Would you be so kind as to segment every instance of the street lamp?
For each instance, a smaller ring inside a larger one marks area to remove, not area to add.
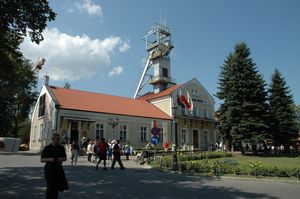
[[[108,124],[111,126],[113,131],[112,132],[112,139],[114,139],[114,129],[119,123],[119,118],[115,117],[117,118],[112,118],[111,116],[108,120]]]
[[[172,114],[173,118],[172,123],[172,130],[174,134],[173,138],[174,148],[172,160],[172,165],[171,169],[174,170],[174,171],[179,169],[177,159],[177,147],[178,143],[177,134],[177,124],[175,120],[176,113],[177,109],[177,106],[172,106]]]

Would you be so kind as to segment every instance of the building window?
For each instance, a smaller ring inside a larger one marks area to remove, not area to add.
[[[197,113],[197,108],[193,108],[193,116],[198,116]]]
[[[163,133],[163,128],[159,128],[160,132],[159,130],[160,133],[159,134],[160,143],[164,142],[163,141],[163,137],[164,131]]]
[[[184,107],[180,107],[180,113],[181,115],[185,115],[186,111],[184,110],[186,109],[185,106]]]
[[[143,126],[142,128],[141,126],[140,133],[140,141],[144,142],[147,141],[147,127]]]
[[[162,76],[164,77],[168,77],[168,69],[166,68],[162,68]]]
[[[46,94],[45,94],[41,96],[39,100],[39,104],[38,117],[44,116],[45,112],[45,102]]]
[[[127,126],[125,125],[120,125],[120,138],[118,139],[123,140],[127,140]]]
[[[100,140],[103,136],[104,138],[104,125],[99,123],[96,123],[96,140]]]
[[[208,117],[208,113],[207,109],[204,109],[204,118],[207,118]]]
[[[187,142],[186,143],[187,139],[187,136],[186,129],[182,129],[182,142],[184,146]]]

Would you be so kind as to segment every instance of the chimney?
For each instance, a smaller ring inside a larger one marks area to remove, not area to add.
[[[43,79],[43,85],[48,86],[49,86],[49,76],[45,75]]]

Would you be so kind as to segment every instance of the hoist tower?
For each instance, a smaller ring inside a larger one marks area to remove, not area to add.
[[[164,24],[160,23],[154,25],[153,29],[147,33],[143,40],[145,40],[146,45],[146,49],[148,53],[148,58],[134,95],[134,99],[135,99],[142,95],[140,93],[144,86],[148,83],[152,84],[154,93],[158,93],[170,87],[170,85],[175,84],[174,80],[171,78],[170,63],[170,53],[173,47],[171,40],[171,29]],[[149,74],[148,72],[151,67],[153,67],[153,74]]]

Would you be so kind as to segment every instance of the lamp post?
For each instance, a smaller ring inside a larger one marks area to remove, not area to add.
[[[172,161],[172,165],[171,169],[174,170],[174,171],[179,169],[177,159],[177,147],[178,143],[177,134],[177,124],[175,120],[176,110],[177,112],[177,106],[172,106],[172,113],[173,117],[172,124],[172,130],[174,134],[173,139],[174,147]]]
[[[119,118],[115,117],[117,118],[112,118],[111,116],[108,120],[108,124],[111,126],[113,131],[112,132],[112,139],[114,139],[114,129],[119,123]]]

